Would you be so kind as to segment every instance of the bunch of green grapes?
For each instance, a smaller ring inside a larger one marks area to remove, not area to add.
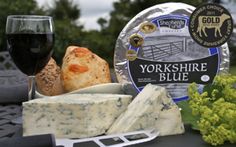
[[[236,143],[236,76],[228,75],[219,75],[215,77],[213,84],[207,85],[204,88],[202,93],[198,93],[198,87],[196,83],[192,83],[188,88],[189,100],[189,105],[192,110],[193,115],[199,118],[197,124],[202,135],[204,140],[214,146],[223,144],[226,140],[232,143]]]

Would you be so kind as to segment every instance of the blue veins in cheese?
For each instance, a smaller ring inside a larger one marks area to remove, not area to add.
[[[160,132],[160,136],[179,134],[184,133],[184,128],[181,117],[181,114],[178,107],[169,96],[165,88],[156,85],[148,84],[144,88],[131,103],[128,107],[126,111],[120,115],[107,132],[107,134],[111,134],[122,133],[146,129],[155,129]]]
[[[125,111],[128,105],[132,101],[132,96],[128,95],[108,94],[71,94],[67,95],[51,97],[47,98],[37,99],[23,103],[23,135],[26,136],[39,134],[52,133],[58,138],[82,138],[95,136],[100,135],[105,133],[120,114]]]

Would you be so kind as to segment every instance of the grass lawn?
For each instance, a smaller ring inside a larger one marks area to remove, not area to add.
[[[234,75],[236,75],[236,66],[231,66],[230,69],[230,73]]]

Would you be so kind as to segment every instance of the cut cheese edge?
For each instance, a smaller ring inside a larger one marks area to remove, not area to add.
[[[111,127],[107,132],[107,134],[125,133],[126,132],[142,130],[147,129],[155,129],[160,132],[160,136],[179,134],[184,133],[184,127],[182,121],[180,112],[178,107],[168,95],[166,89],[162,87],[150,84],[148,84],[137,96],[130,104],[125,112],[121,114]]]
[[[23,135],[25,136],[41,134],[52,133],[58,138],[82,138],[95,136],[100,135],[105,133],[120,114],[125,111],[128,105],[132,101],[132,96],[127,95],[109,94],[70,94],[68,95],[58,96],[46,98],[38,99],[30,101],[23,103]]]

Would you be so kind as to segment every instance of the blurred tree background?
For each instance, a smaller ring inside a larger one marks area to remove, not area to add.
[[[5,28],[7,17],[8,15],[21,14],[26,14],[44,14],[43,10],[39,8],[38,7],[36,1],[32,0],[10,0],[6,1],[4,0],[0,0],[0,51],[5,50],[6,50],[6,41],[5,32]]]
[[[54,2],[53,7],[49,8],[45,10],[46,14],[52,16],[54,20],[55,32],[55,38],[54,53],[54,57],[59,64],[60,64],[65,52],[67,46],[72,45],[80,45],[84,35],[83,29],[82,25],[76,23],[76,20],[79,19],[80,15],[80,11],[79,6],[75,5],[73,5],[73,2],[69,0],[59,0]]]
[[[3,0],[0,0],[0,39],[0,50],[6,50],[5,31],[5,27],[6,19],[8,15],[19,14],[30,14],[45,15],[49,15],[53,16],[55,24],[55,34],[56,40],[54,48],[54,57],[57,61],[59,65],[60,64],[65,52],[67,46],[72,45],[77,45],[87,47],[97,54],[103,58],[108,61],[111,67],[113,66],[113,54],[116,40],[119,34],[128,21],[141,11],[151,6],[161,3],[167,2],[169,0],[120,0],[113,3],[114,10],[110,13],[110,19],[99,18],[97,22],[100,26],[101,30],[85,30],[82,25],[78,23],[80,16],[80,7],[74,4],[72,0],[55,0],[52,7],[43,8],[39,8],[35,0],[14,0],[14,2],[11,0],[7,1]],[[193,1],[185,0],[170,0],[173,2],[181,2],[196,6],[208,1],[209,0],[197,0]],[[233,51],[235,52],[235,48]]]

